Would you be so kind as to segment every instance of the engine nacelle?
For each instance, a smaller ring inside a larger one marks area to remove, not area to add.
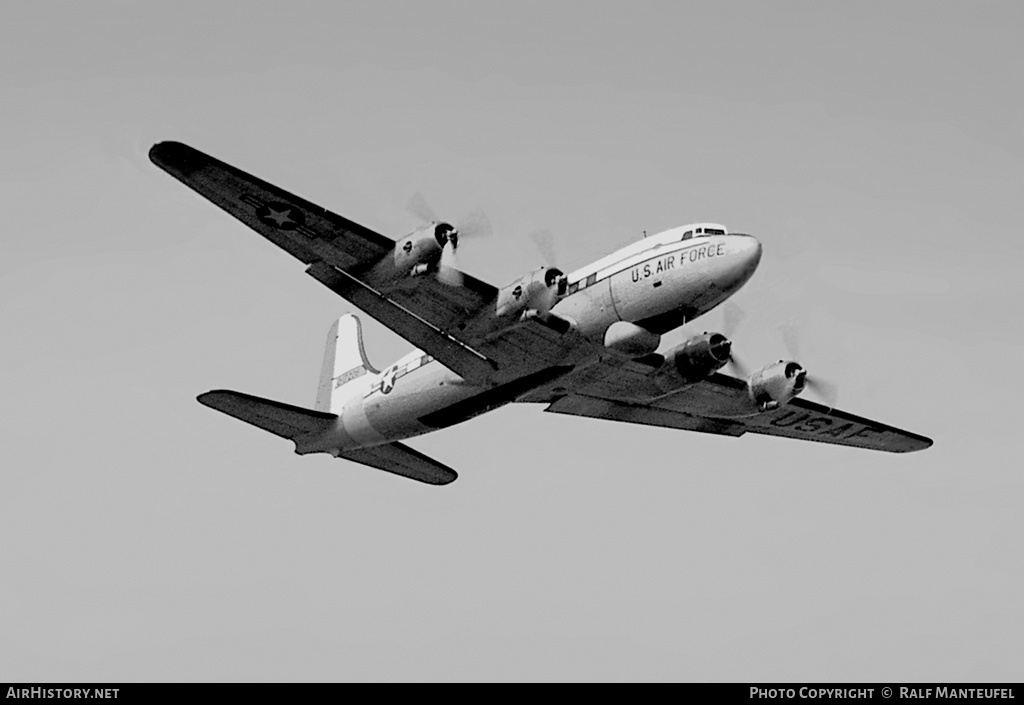
[[[657,385],[666,391],[670,391],[701,381],[726,364],[730,360],[731,342],[721,333],[705,333],[689,339],[684,343],[674,348],[666,354],[664,363],[655,378]]]
[[[396,243],[393,256],[394,273],[398,276],[419,275],[435,269],[444,247],[450,241],[453,245],[457,245],[458,231],[448,223],[441,222],[431,224],[420,228]]]
[[[761,412],[772,410],[788,402],[802,392],[805,386],[806,370],[795,361],[781,361],[768,365],[754,372],[748,380],[749,396]]]
[[[546,315],[554,305],[566,293],[567,281],[561,270],[551,267],[542,267],[523,276],[499,290],[496,305],[497,316],[501,318],[519,318],[525,315]]]

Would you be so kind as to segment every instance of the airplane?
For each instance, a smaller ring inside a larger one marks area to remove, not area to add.
[[[807,370],[794,360],[776,361],[740,378],[719,371],[733,360],[731,341],[716,331],[693,336],[664,353],[657,353],[664,335],[721,305],[748,281],[759,264],[763,247],[753,235],[730,232],[718,223],[695,223],[648,236],[569,274],[546,264],[499,289],[453,266],[461,230],[454,224],[434,219],[395,241],[179,142],[156,143],[149,152],[151,162],[302,262],[310,276],[418,348],[382,370],[371,366],[364,351],[360,319],[351,313],[341,316],[330,329],[314,407],[309,409],[230,390],[213,390],[197,396],[199,403],[294,442],[297,454],[325,453],[429,484],[444,485],[457,479],[455,470],[399,442],[454,425],[513,402],[546,404],[547,412],[738,437],[748,432],[900,453],[931,447],[931,439],[798,397],[808,384]]]

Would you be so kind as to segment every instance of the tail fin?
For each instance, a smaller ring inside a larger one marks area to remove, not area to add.
[[[362,386],[364,375],[379,373],[368,362],[363,345],[360,320],[354,314],[345,314],[335,322],[328,333],[324,358],[316,400],[315,410],[325,412],[340,412],[344,402]]]

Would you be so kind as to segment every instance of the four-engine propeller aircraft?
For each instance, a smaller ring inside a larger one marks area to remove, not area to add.
[[[916,451],[931,446],[931,439],[796,397],[808,383],[806,370],[795,361],[776,361],[741,379],[718,372],[731,358],[731,342],[719,332],[697,335],[663,354],[656,353],[663,335],[722,304],[752,276],[761,258],[761,244],[751,235],[729,233],[722,225],[703,223],[674,228],[643,239],[567,275],[555,267],[544,266],[499,289],[450,266],[461,230],[446,221],[425,224],[396,242],[181,143],[163,141],[150,150],[150,159],[158,166],[304,263],[308,274],[419,348],[382,370],[374,369],[365,358],[359,319],[347,313],[330,330],[314,410],[232,391],[214,390],[197,397],[202,404],[293,441],[299,454],[323,452],[431,484],[447,484],[458,477],[453,470],[398,441],[459,423],[512,402],[546,403],[550,412],[734,436],[749,432],[894,452]]]

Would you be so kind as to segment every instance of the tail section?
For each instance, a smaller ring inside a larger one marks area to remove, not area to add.
[[[214,390],[198,396],[199,403],[296,443],[296,453],[302,454],[322,452],[432,485],[447,485],[458,477],[454,470],[400,443],[394,442],[362,448],[350,437],[341,416],[346,400],[366,389],[370,375],[376,376],[378,372],[367,361],[363,346],[360,320],[353,315],[347,314],[337,320],[329,331],[315,407],[315,411],[231,390]],[[357,406],[354,413],[362,413],[361,408]]]
[[[328,333],[324,358],[315,405],[317,411],[339,413],[346,400],[363,387],[366,374],[376,375],[378,371],[371,366],[367,359],[363,345],[360,320],[354,314],[345,314],[335,322]]]

